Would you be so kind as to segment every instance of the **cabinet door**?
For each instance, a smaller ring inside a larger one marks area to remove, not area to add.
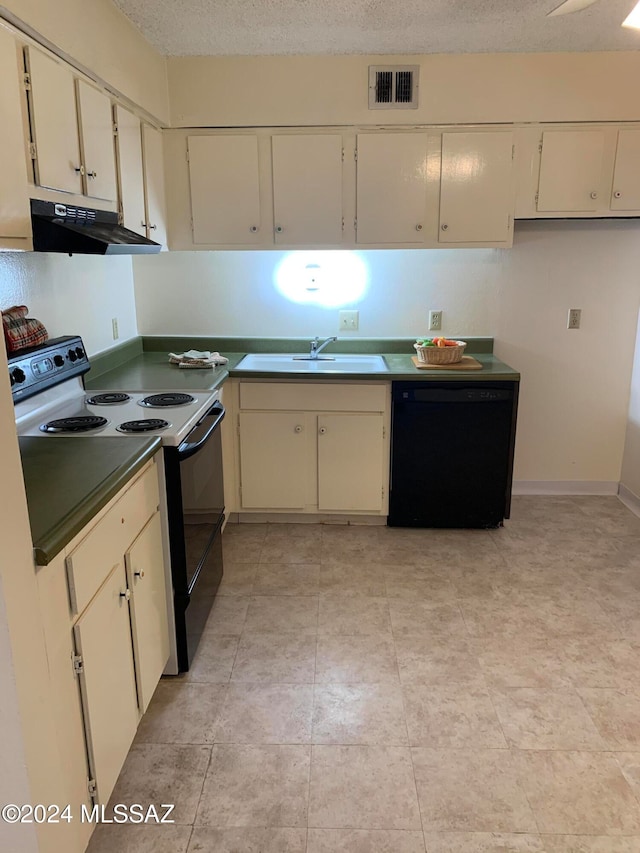
[[[379,413],[365,414],[318,414],[318,508],[322,511],[365,511],[380,512],[383,501],[383,465],[384,451],[383,416]]]
[[[275,412],[242,412],[240,416],[240,446],[241,502],[243,508],[286,508],[299,509],[305,507],[307,491],[307,436],[305,415],[301,413]]]
[[[27,173],[20,101],[20,85],[17,46],[12,36],[5,29],[0,29],[0,78],[3,82],[0,86],[0,124],[2,128],[2,158],[0,164],[0,238],[19,239],[29,239],[31,232],[27,185]]]
[[[86,194],[91,197],[113,201],[117,199],[117,189],[112,109],[110,98],[83,81],[77,79],[78,110],[81,130],[82,160],[84,171]]]
[[[338,135],[285,135],[272,137],[272,150],[275,244],[338,244],[342,242],[343,226],[342,183],[342,137]]]
[[[399,133],[361,134],[357,136],[357,244],[392,243],[410,245],[424,244],[424,226],[426,206],[426,133]]]
[[[141,128],[139,119],[133,114],[121,107],[116,107],[118,158],[121,202],[124,226],[137,233],[146,236]]]
[[[159,512],[156,512],[125,555],[128,588],[132,590],[131,605],[132,631],[139,708],[142,714],[146,711],[169,657],[169,641],[164,556]]]
[[[139,718],[131,638],[131,628],[125,568],[121,562],[112,572],[74,627],[76,650],[82,656],[84,664],[81,680],[85,724],[91,765],[96,778],[98,801],[104,804],[108,801],[135,734]]]
[[[188,136],[188,150],[194,244],[255,244],[261,242],[260,227],[260,206],[258,148],[257,137],[249,135]]]
[[[596,130],[580,131],[545,131],[543,134],[537,206],[538,211],[554,212],[575,211],[596,211],[601,204],[598,199],[601,193],[605,131]]]
[[[619,130],[618,135],[612,193],[610,204],[611,210],[640,210],[640,130]]]
[[[507,132],[443,133],[440,200],[439,243],[489,243],[510,241],[513,206],[512,172],[513,156],[513,134]]]
[[[44,187],[79,194],[83,192],[74,78],[68,67],[35,49],[26,48],[31,83],[30,100],[32,131],[36,147],[36,183]]]
[[[142,127],[143,139],[144,167],[146,209],[147,237],[166,247],[167,242],[165,190],[162,135],[160,130],[144,123]]]

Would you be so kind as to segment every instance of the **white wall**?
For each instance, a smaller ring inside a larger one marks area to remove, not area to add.
[[[636,340],[636,345],[631,385],[629,410],[621,478],[621,484],[635,496],[640,505],[640,317],[639,319]]]
[[[131,256],[103,257],[38,253],[0,253],[0,308],[5,309],[16,304],[26,304],[30,310],[30,315],[42,320],[51,338],[68,334],[81,334],[90,356],[115,345],[112,335],[112,318],[118,318],[119,343],[137,335]]]
[[[356,306],[360,313],[359,337],[413,337],[427,332],[428,309],[443,309],[446,335],[493,335],[497,355],[522,373],[515,477],[521,480],[618,482],[621,468],[640,292],[636,282],[640,263],[640,223],[628,221],[518,222],[512,250],[359,251],[369,270],[369,288],[364,298]],[[287,252],[196,252],[134,258],[136,302],[140,334],[303,336],[338,334],[338,309],[304,306],[286,301],[273,286],[274,271]],[[582,329],[566,330],[568,308],[582,308]]]
[[[172,127],[236,127],[245,126],[449,124],[520,122],[616,121],[640,119],[636,87],[640,66],[639,51],[513,54],[443,54],[399,56],[349,56],[171,57],[167,58]],[[368,110],[368,65],[417,63],[420,67],[419,107],[414,110]]]
[[[46,684],[46,657],[37,599],[36,577],[32,557],[31,538],[4,345],[0,341],[0,457],[2,510],[0,517],[0,673],[0,804],[37,802],[41,791],[39,778],[33,772],[28,780],[27,767],[36,768],[36,762],[42,760],[42,768],[51,767],[49,762],[52,740],[50,719],[43,715],[42,689]],[[29,853],[38,849],[33,826],[14,827],[0,821],[0,849],[20,853]]]

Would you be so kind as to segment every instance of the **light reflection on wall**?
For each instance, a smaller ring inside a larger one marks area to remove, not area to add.
[[[367,265],[358,253],[340,250],[332,251],[299,251],[288,253],[274,271],[274,286],[287,299],[293,302],[331,308],[354,304],[363,299],[367,291],[369,280]]]

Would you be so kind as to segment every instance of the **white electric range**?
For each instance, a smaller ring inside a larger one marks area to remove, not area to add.
[[[119,437],[126,441],[131,436],[158,436],[162,443],[165,492],[162,498],[166,513],[167,542],[170,558],[172,595],[170,622],[175,628],[168,674],[188,670],[206,622],[223,573],[221,532],[225,520],[220,426],[225,414],[217,391],[189,392],[167,390],[153,393],[120,391],[85,391],[82,376],[91,368],[81,337],[63,337],[10,356],[8,360],[17,431],[20,436],[40,436],[44,440],[72,436]]]

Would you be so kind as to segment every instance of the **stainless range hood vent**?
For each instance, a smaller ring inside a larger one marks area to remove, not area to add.
[[[409,66],[369,66],[369,109],[418,109],[418,95],[419,65]]]

